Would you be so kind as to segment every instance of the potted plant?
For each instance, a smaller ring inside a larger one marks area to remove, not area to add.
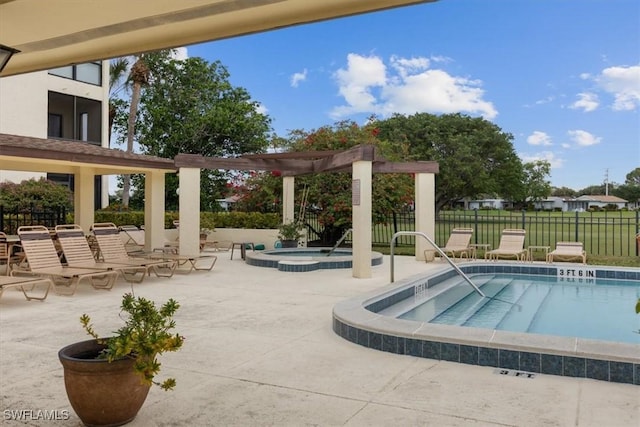
[[[279,231],[278,238],[280,239],[283,248],[294,248],[298,246],[298,240],[303,236],[302,232],[303,228],[302,224],[291,221],[293,222],[285,223],[279,226]]]
[[[180,350],[185,338],[170,331],[175,327],[173,316],[180,305],[171,298],[159,308],[151,301],[128,293],[123,296],[121,307],[125,323],[112,337],[100,338],[93,328],[90,317],[86,314],[81,315],[80,321],[83,327],[94,339],[73,344],[59,350],[59,357],[64,369],[65,388],[72,407],[83,423],[88,426],[113,426],[125,424],[134,419],[142,405],[152,384],[156,384],[165,390],[171,390],[176,384],[175,379],[169,378],[161,383],[155,380],[161,366],[156,357],[161,353]]]

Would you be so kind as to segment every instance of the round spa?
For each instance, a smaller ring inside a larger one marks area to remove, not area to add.
[[[325,247],[313,247],[309,248],[294,248],[272,249],[258,252],[248,251],[246,254],[246,263],[250,265],[262,267],[276,268],[281,271],[296,272],[303,272],[312,271],[320,269],[333,269],[352,268],[353,262],[352,250],[348,248],[339,248],[331,252],[331,248]],[[371,265],[374,266],[382,264],[383,256],[380,252],[371,252]]]

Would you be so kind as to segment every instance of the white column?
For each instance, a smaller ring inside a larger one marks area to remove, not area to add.
[[[179,173],[179,249],[180,255],[194,255],[199,254],[200,210],[200,168],[180,168]]]
[[[292,176],[285,176],[283,179],[282,210],[283,223],[288,223],[294,221],[295,215],[295,191],[294,193],[295,178]]]
[[[417,173],[415,176],[415,230],[424,233],[433,240],[435,237],[435,175],[431,173]],[[415,244],[415,257],[417,261],[425,261],[424,250],[434,248],[423,238],[416,235]]]
[[[372,218],[372,161],[358,161],[353,163],[352,168],[352,191],[353,213],[352,217],[353,223],[353,259],[352,276],[358,278],[370,278],[372,275],[371,266]]]
[[[90,227],[94,222],[94,216],[95,212],[94,205],[94,194],[95,196],[94,179],[95,173],[93,168],[85,167],[79,167],[74,175],[74,222],[82,227],[85,232],[89,232]]]
[[[165,177],[163,172],[157,171],[152,171],[145,174],[145,250],[150,251],[156,248],[160,248],[164,246],[165,198]]]

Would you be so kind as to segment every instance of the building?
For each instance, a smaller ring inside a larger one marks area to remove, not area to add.
[[[0,78],[0,133],[32,137],[84,141],[90,144],[105,147],[109,146],[108,123],[109,76],[109,61],[96,61],[88,63],[63,67],[50,70]],[[44,177],[74,189],[74,176],[66,173],[57,173],[53,165],[51,171],[42,173],[13,171],[9,162],[3,162],[0,166],[0,182],[9,181],[18,183],[26,179]],[[108,176],[95,176],[95,208],[108,206]]]
[[[566,211],[585,211],[591,208],[603,208],[615,205],[617,210],[626,207],[628,201],[615,196],[607,195],[584,195],[574,199],[565,201]]]

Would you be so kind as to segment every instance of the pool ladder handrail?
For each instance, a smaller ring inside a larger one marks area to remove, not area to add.
[[[446,254],[446,253],[435,244],[436,243],[423,232],[409,231],[401,231],[395,233],[392,238],[390,245],[390,274],[391,283],[394,283],[394,257],[395,241],[398,236],[406,235],[421,236],[425,238],[433,247],[452,267],[466,282],[470,284],[473,288],[480,296],[485,297],[485,295],[470,279]]]
[[[326,256],[330,256],[346,238],[348,234],[353,232],[353,228],[349,228],[349,229],[345,231],[345,232],[342,236],[337,242],[328,252]]]

